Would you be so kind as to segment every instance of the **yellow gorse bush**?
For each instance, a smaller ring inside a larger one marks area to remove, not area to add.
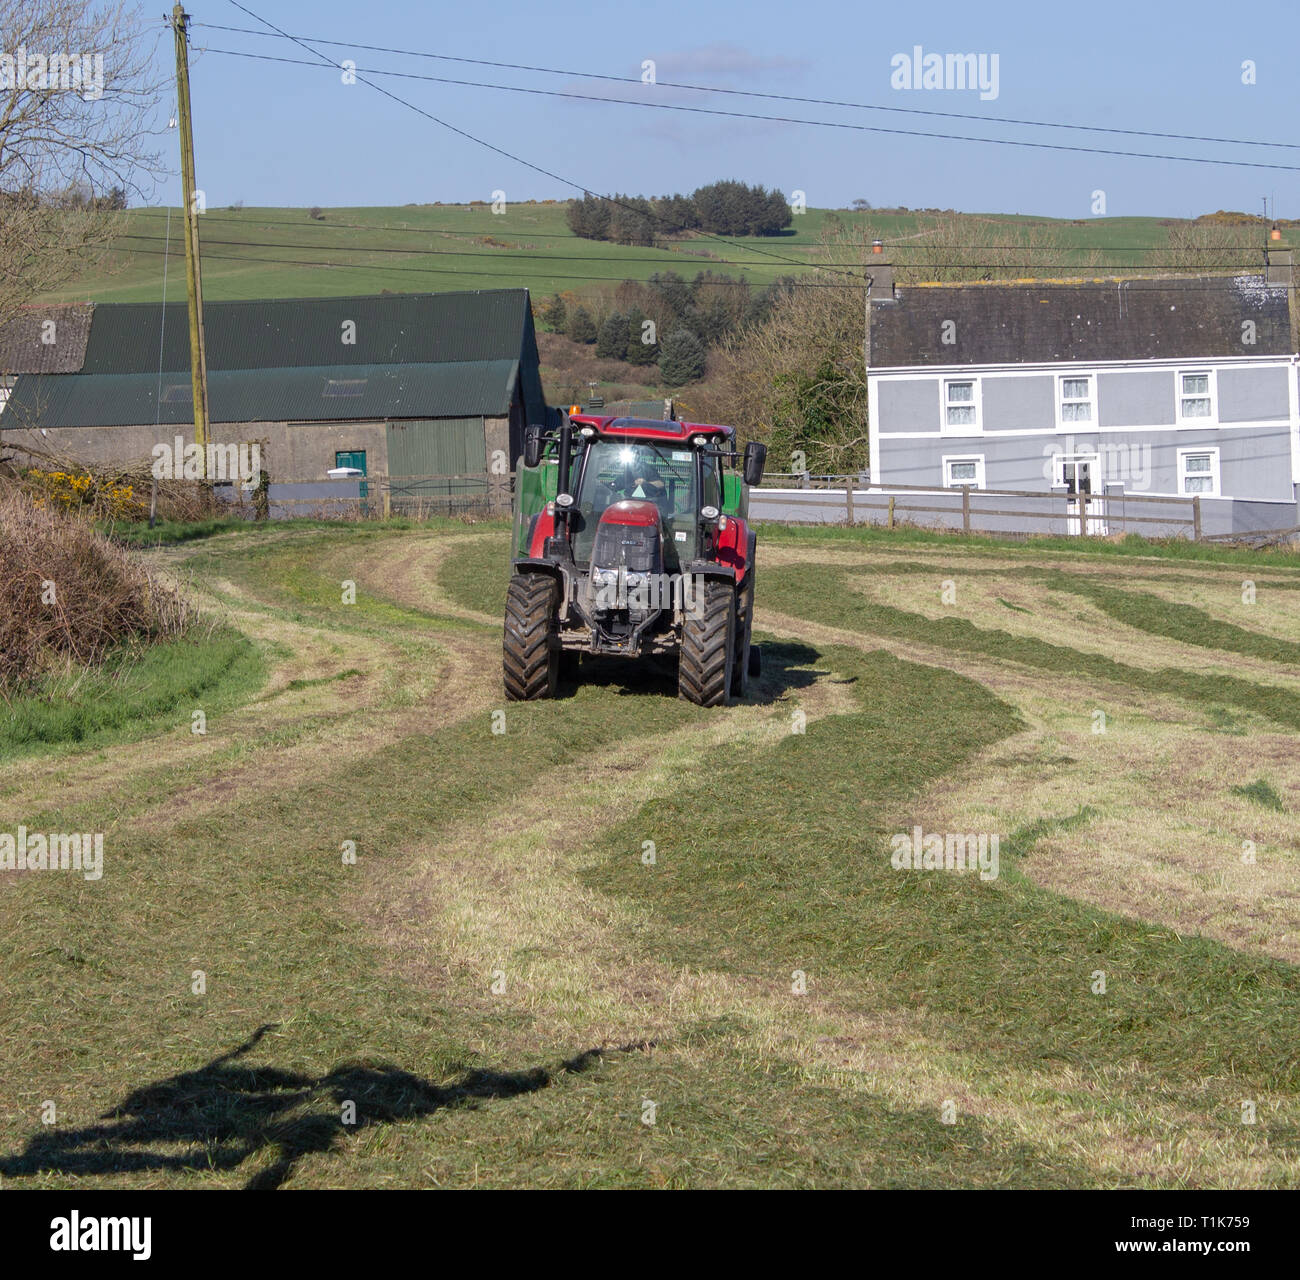
[[[146,513],[145,503],[135,496],[133,485],[99,480],[90,473],[77,474],[61,470],[46,470],[32,468],[27,471],[27,478],[42,491],[44,496],[36,500],[38,507],[50,507],[67,511],[82,511],[100,517],[128,520],[141,519]]]

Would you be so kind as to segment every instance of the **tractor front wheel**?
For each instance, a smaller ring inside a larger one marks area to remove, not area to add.
[[[558,626],[559,587],[555,579],[544,573],[513,574],[508,589],[505,615],[503,649],[503,672],[506,697],[513,702],[555,697],[557,691],[560,662]]]
[[[679,696],[702,707],[727,706],[733,678],[736,644],[736,590],[726,581],[707,579],[703,584],[700,617],[687,616],[684,622],[678,676]]]

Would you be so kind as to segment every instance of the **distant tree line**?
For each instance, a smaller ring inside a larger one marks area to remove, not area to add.
[[[558,294],[541,309],[542,320],[554,332],[565,334],[574,342],[595,347],[595,356],[641,366],[658,364],[665,385],[680,386],[704,376],[708,352],[745,326],[760,324],[770,312],[775,298],[789,285],[785,280],[755,291],[745,280],[702,270],[690,282],[674,272],[656,273],[645,282],[626,280],[619,285],[608,303],[570,305]]]
[[[702,186],[688,196],[680,194],[650,198],[617,194],[611,198],[588,194],[568,204],[567,219],[570,230],[579,237],[647,248],[663,238],[699,231],[730,236],[773,235],[791,225],[793,213],[782,192],[729,180]]]
[[[98,194],[86,183],[71,183],[64,187],[50,191],[39,191],[31,182],[13,189],[0,191],[0,205],[10,209],[32,209],[43,208],[57,210],[121,211],[127,208],[127,193],[121,186],[114,186],[104,194]]]

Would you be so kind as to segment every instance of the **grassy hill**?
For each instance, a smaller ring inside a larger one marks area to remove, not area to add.
[[[817,241],[829,218],[849,225],[869,223],[897,242],[921,235],[933,220],[918,214],[808,210],[781,236],[724,242],[701,236],[655,250],[581,240],[568,232],[564,203],[513,203],[499,216],[483,203],[317,210],[317,219],[305,208],[209,209],[201,221],[205,298],[214,300],[525,286],[539,297],[562,291],[591,294],[625,279],[645,279],[655,272],[675,271],[689,278],[702,269],[741,275],[758,285],[811,268],[825,253]],[[44,300],[128,302],[160,300],[167,262],[167,300],[183,300],[185,284],[180,210],[170,210],[170,257],[167,209],[139,209],[123,214],[123,235],[102,268]],[[1009,227],[1034,223],[1052,228],[1069,245],[1107,249],[1163,246],[1168,240],[1168,219],[1114,218],[1069,221],[993,214],[986,221]],[[1259,232],[1242,227],[1240,243],[1252,243]],[[1116,260],[1132,263],[1140,256],[1126,253]]]

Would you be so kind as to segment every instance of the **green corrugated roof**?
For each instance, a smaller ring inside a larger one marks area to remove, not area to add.
[[[519,370],[519,359],[512,358],[434,363],[317,365],[313,367],[209,371],[209,417],[215,423],[451,417],[507,415]],[[162,405],[157,405],[159,382],[156,366],[152,373],[116,373],[28,376],[19,378],[0,422],[6,428],[140,425],[193,423],[188,369],[162,375]]]
[[[211,302],[204,307],[208,372],[340,365],[408,364],[518,359],[523,351],[530,312],[528,292],[522,288],[473,292]],[[157,373],[161,346],[163,370],[188,370],[190,366],[187,304],[101,304],[95,309],[82,374]],[[345,333],[356,341],[344,342]]]

